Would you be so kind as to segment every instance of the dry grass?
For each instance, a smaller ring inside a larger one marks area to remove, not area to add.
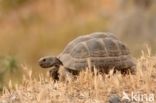
[[[143,56],[138,59],[137,68],[137,74],[135,75],[131,75],[123,76],[119,73],[112,75],[111,73],[108,75],[94,75],[88,70],[81,72],[77,79],[73,80],[63,81],[59,81],[55,83],[47,76],[39,75],[39,79],[33,78],[32,77],[32,72],[25,66],[22,68],[24,69],[26,74],[23,76],[23,80],[21,84],[13,86],[10,80],[10,83],[9,81],[8,88],[4,88],[3,92],[0,98],[0,103],[53,103],[103,103],[107,102],[110,97],[110,96],[114,94],[120,96],[118,97],[122,97],[124,91],[128,93],[139,91],[141,93],[156,93],[156,69],[155,67],[156,59],[155,57],[151,57],[150,54],[146,55],[143,52]]]
[[[40,74],[38,78],[34,76],[39,74],[39,72],[43,72],[45,70],[39,70],[36,64],[37,60],[42,56],[50,54],[50,55],[54,55],[59,53],[65,46],[69,41],[82,34],[86,34],[97,31],[107,31],[109,25],[111,20],[113,20],[112,15],[118,11],[120,5],[119,0],[94,0],[91,2],[88,0],[80,0],[80,2],[74,2],[71,0],[62,1],[60,0],[47,0],[45,1],[41,0],[37,0],[34,2],[29,2],[16,8],[12,8],[5,12],[0,9],[1,13],[0,18],[0,56],[10,56],[16,57],[19,63],[23,63],[31,65],[32,68],[25,66],[22,67],[25,74],[22,79],[22,83],[16,85],[15,79],[8,83],[8,87],[4,88],[3,92],[0,98],[0,103],[44,103],[42,102],[49,103],[76,103],[74,102],[83,103],[89,103],[93,102],[102,103],[108,100],[111,94],[116,94],[122,97],[122,92],[124,91],[129,92],[134,91],[138,91],[148,93],[156,93],[156,69],[154,66],[156,61],[156,57],[151,57],[150,54],[146,55],[143,52],[143,56],[139,59],[138,58],[137,69],[138,71],[136,75],[122,76],[119,74],[107,76],[97,75],[94,77],[90,71],[86,71],[81,73],[76,80],[63,81],[59,81],[55,83],[47,76]],[[127,42],[130,48],[133,52],[133,54],[139,53],[134,51],[142,49],[143,42],[148,41],[146,40],[152,41],[148,44],[154,45],[153,49],[155,50],[155,42],[152,42],[154,40],[155,34],[152,30],[148,30],[151,32],[145,32],[149,39],[145,37],[146,38],[140,39],[144,33],[140,33],[140,36],[132,35],[131,32],[123,33],[127,39],[121,39],[126,42]],[[154,8],[146,14],[147,18],[151,21],[154,20],[154,22],[151,22],[153,26],[149,28],[155,30],[155,12],[156,10],[154,5]],[[118,25],[114,28],[121,27],[123,32],[123,26],[119,23],[114,23]],[[12,76],[21,79],[19,73],[15,70],[17,74]],[[7,81],[11,74],[4,79]],[[130,20],[125,19],[126,22]],[[119,14],[115,15],[123,16]],[[121,35],[117,33],[115,32],[118,35]],[[1,66],[0,70],[2,70]]]
[[[61,52],[68,42],[81,35],[99,31],[108,32],[106,31],[112,32],[118,36],[122,34],[108,30],[110,25],[116,23],[115,30],[121,27],[121,31],[125,31],[125,26],[129,30],[135,28],[135,30],[138,31],[135,26],[130,27],[128,22],[132,19],[136,19],[135,18],[127,19],[122,19],[123,21],[119,23],[114,21],[119,18],[115,17],[117,16],[122,17],[126,16],[127,18],[129,12],[125,11],[125,12],[120,11],[120,6],[124,0],[94,0],[91,2],[88,0],[81,0],[77,1],[69,0],[45,0],[47,1],[39,0],[34,1],[30,0],[0,0],[5,2],[0,4],[0,57],[5,57],[7,56],[14,57],[18,64],[19,63],[31,65],[33,71],[37,74],[41,71],[36,63],[40,57],[47,55],[57,55]],[[137,32],[137,36],[130,32],[122,33],[125,35],[120,37],[121,40],[127,44],[131,51],[133,55],[137,56],[140,54],[140,50],[144,48],[144,44],[147,43],[152,47],[153,55],[156,50],[154,41],[155,35],[155,26],[149,26],[149,28],[153,28],[154,32],[151,34],[151,32],[146,32],[149,38],[142,38],[144,33],[139,33]],[[152,25],[155,25],[155,7],[151,10],[149,10],[149,13],[145,13],[148,19]],[[138,20],[133,20],[135,21],[130,23],[135,24],[140,24],[144,23],[139,23]],[[18,75],[14,75],[18,78],[21,77]],[[126,24],[129,26],[122,25],[122,23]],[[2,7],[6,6],[5,8],[1,9],[1,5]],[[1,75],[2,78],[6,78],[3,76]],[[119,12],[122,12],[122,16]],[[128,10],[129,7],[126,6]],[[140,20],[147,21],[142,19]],[[7,10],[3,10],[7,8]],[[133,1],[129,0],[127,1]]]

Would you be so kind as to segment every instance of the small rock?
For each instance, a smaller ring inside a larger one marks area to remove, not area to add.
[[[118,95],[112,95],[109,99],[109,103],[121,103],[120,98]]]

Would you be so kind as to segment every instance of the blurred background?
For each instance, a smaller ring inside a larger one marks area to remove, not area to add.
[[[23,74],[21,65],[27,65],[33,72],[34,76],[42,72],[46,72],[38,66],[37,62],[40,57],[47,55],[57,55],[63,50],[67,43],[77,37],[77,36],[99,31],[112,32],[119,37],[122,41],[126,43],[131,51],[131,52],[137,59],[141,54],[141,50],[146,49],[146,45],[152,48],[152,54],[154,55],[156,51],[156,45],[155,47],[156,39],[156,0],[90,0],[28,0],[0,0],[0,88],[2,88],[10,79],[17,84],[20,80]]]

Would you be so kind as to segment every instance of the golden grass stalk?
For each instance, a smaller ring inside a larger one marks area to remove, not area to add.
[[[36,103],[44,103],[42,102],[49,103],[101,103],[108,102],[108,100],[113,94],[118,95],[121,99],[124,93],[138,92],[143,93],[156,93],[156,70],[155,65],[156,61],[155,57],[151,57],[149,53],[148,55],[144,55],[140,58],[138,60],[137,67],[137,71],[136,75],[128,75],[124,76],[119,73],[113,74],[113,69],[108,75],[98,74],[95,67],[94,70],[94,74],[90,69],[86,69],[85,71],[80,72],[76,79],[70,79],[63,81],[59,81],[55,82],[51,80],[48,76],[46,76],[39,74],[38,79],[36,78],[32,78],[33,73],[31,72],[27,66],[22,67],[25,71],[25,75],[23,76],[23,80],[21,84],[15,85],[17,86],[12,85],[12,81],[9,81],[9,85],[8,88],[5,87],[0,98],[0,101],[18,103],[22,101],[22,103],[27,103],[31,102]]]

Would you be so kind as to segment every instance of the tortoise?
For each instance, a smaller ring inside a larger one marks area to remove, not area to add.
[[[77,37],[77,38],[70,42],[69,42],[65,48],[62,53],[55,57],[53,56],[46,56],[39,59],[39,65],[43,68],[48,68],[52,67],[50,71],[50,73],[53,79],[57,80],[59,79],[59,75],[58,71],[61,65],[62,66],[63,66],[66,72],[76,75],[81,71],[88,67],[91,68],[95,68],[99,71],[105,73],[110,73],[108,72],[112,69],[114,69],[114,71],[120,71],[122,74],[127,73],[135,73],[136,62],[135,61],[134,57],[132,57],[130,52],[126,45],[117,38],[113,33],[105,32],[95,32],[90,34]]]

